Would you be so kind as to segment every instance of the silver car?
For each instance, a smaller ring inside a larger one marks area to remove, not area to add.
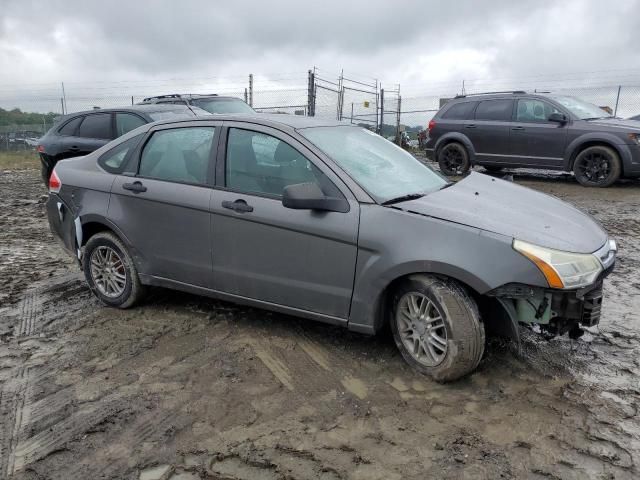
[[[454,380],[474,370],[483,356],[486,331],[518,339],[519,324],[535,325],[543,334],[580,336],[581,326],[599,323],[603,279],[614,268],[616,244],[592,217],[552,197],[476,172],[454,184],[382,137],[360,127],[293,116],[220,116],[199,119],[161,122],[144,125],[87,156],[58,163],[50,179],[47,207],[51,229],[77,258],[90,288],[105,305],[127,309],[139,301],[148,286],[167,287],[338,325],[370,335],[389,325],[402,356],[417,370],[441,381]]]

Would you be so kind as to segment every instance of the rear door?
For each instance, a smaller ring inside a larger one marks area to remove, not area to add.
[[[98,149],[110,141],[114,138],[113,125],[113,117],[111,113],[101,112],[103,113],[92,113],[85,115],[73,135],[65,136],[62,142],[63,150],[63,158],[86,155]]]
[[[541,167],[549,167],[553,168],[562,167],[564,152],[567,141],[568,124],[561,125],[557,122],[549,122],[548,118],[553,113],[564,113],[548,102],[535,98],[519,98],[517,102],[514,121],[511,127],[510,144],[510,153],[514,161],[520,164],[526,164]]]
[[[308,149],[292,137],[276,129],[238,122],[226,122],[224,148],[219,159],[216,177],[216,189],[212,197],[212,241],[214,288],[222,292],[329,316],[344,321],[348,316],[356,264],[359,205],[345,185]],[[325,194],[341,196],[348,200],[351,209],[345,213],[289,209],[282,205],[282,194],[284,186],[306,182],[317,182]]]
[[[138,151],[138,160],[133,173],[119,175],[113,183],[108,216],[124,233],[136,252],[135,257],[142,274],[207,288],[211,286],[211,261],[210,214],[209,210],[213,173],[212,160],[217,142],[220,124],[215,122],[187,122],[176,125],[162,125],[152,129]]]
[[[509,141],[512,113],[514,103],[513,99],[493,99],[480,101],[476,107],[474,119],[464,122],[464,132],[471,140],[475,150],[477,162],[500,163],[508,160],[509,148]]]

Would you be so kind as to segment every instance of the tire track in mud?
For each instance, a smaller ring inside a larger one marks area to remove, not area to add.
[[[44,437],[31,440],[24,438],[25,428],[32,423],[32,414],[31,405],[33,396],[33,387],[46,375],[35,372],[39,368],[28,359],[22,365],[18,366],[0,388],[0,411],[2,415],[0,438],[0,474],[10,476],[34,458],[42,458],[41,451],[46,452],[56,448],[57,442]],[[51,324],[55,319],[66,315],[55,311],[54,304],[70,298],[69,290],[74,287],[76,292],[80,283],[80,275],[74,273],[36,283],[25,292],[16,306],[2,309],[1,313],[14,322],[13,334],[8,340],[31,358],[34,352],[40,357],[39,362],[46,364],[44,358],[48,357],[48,353],[40,351],[40,345],[34,344],[30,338],[46,340],[45,334],[41,332],[44,326]],[[69,434],[73,435],[75,431],[71,425],[65,425],[60,438],[65,438]],[[46,406],[46,400],[40,409],[35,411],[36,418],[40,419],[49,412],[43,410]],[[54,362],[45,369],[49,372],[54,372],[59,362]],[[58,406],[67,399],[62,397],[54,404]],[[42,449],[36,446],[42,444]]]

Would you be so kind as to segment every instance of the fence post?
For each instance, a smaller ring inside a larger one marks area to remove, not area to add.
[[[379,132],[377,132],[381,135],[383,134],[384,116],[384,90],[382,87],[380,90],[380,115]]]
[[[402,142],[400,129],[401,117],[401,97],[402,96],[398,95],[397,109],[396,130],[396,137],[398,144],[398,145],[402,147]]]
[[[253,74],[249,74],[249,104],[252,108],[253,106]]]
[[[249,104],[248,103],[248,92],[246,87],[245,86],[244,93],[244,99],[245,103]]]
[[[612,115],[616,116],[619,103],[619,101],[621,90],[621,85],[619,85],[618,88],[616,100],[614,111],[614,114]]]
[[[307,108],[308,116],[315,116],[315,97],[314,93],[315,89],[315,74],[310,69],[308,72],[308,98],[307,103],[308,101]]]
[[[131,105],[134,105],[134,97],[132,94],[131,99]]]

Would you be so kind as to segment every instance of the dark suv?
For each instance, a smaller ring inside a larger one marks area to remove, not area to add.
[[[37,150],[39,154],[42,166],[42,176],[44,181],[47,186],[52,169],[58,161],[67,158],[86,155],[101,147],[110,141],[142,125],[156,121],[173,118],[188,117],[193,117],[197,115],[208,115],[208,112],[183,105],[154,105],[150,106],[134,106],[121,108],[103,109],[72,113],[58,118],[56,124],[38,141]]]
[[[243,114],[256,114],[255,110],[242,100],[236,97],[224,96],[220,96],[216,94],[169,94],[158,96],[145,98],[140,104],[164,104],[191,105],[202,109],[212,114],[232,114],[236,113]]]
[[[429,137],[426,143],[427,155],[438,161],[441,171],[447,175],[464,175],[472,165],[479,164],[489,170],[498,170],[504,167],[521,167],[573,171],[578,182],[585,186],[608,187],[621,177],[640,177],[640,122],[615,117],[596,106],[573,97],[539,93],[530,94],[523,91],[513,91],[458,96],[447,103],[428,124]]]

